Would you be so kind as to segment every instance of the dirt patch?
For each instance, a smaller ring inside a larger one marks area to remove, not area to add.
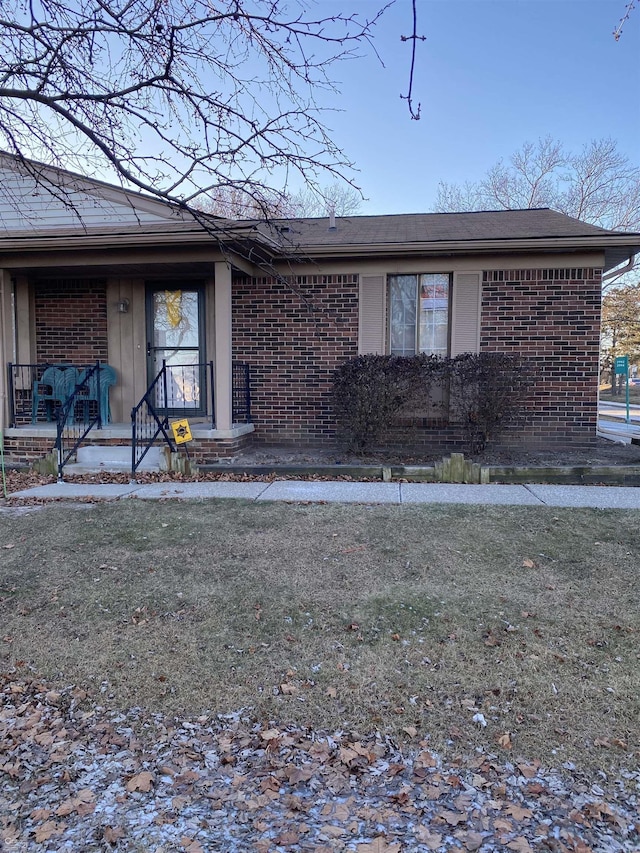
[[[497,448],[489,448],[481,455],[470,458],[485,465],[546,466],[632,465],[640,463],[640,445],[615,443],[598,437],[592,444],[586,445],[571,444],[537,449],[516,448],[508,450]],[[388,464],[419,465],[431,465],[447,454],[377,452],[361,456],[343,452],[334,448],[319,447],[293,448],[287,446],[255,444],[237,454],[233,458],[222,462],[237,465],[269,465],[273,464],[292,465],[355,465],[359,464],[376,465]]]

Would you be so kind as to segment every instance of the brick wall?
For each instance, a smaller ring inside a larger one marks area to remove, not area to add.
[[[256,431],[255,436],[258,441],[314,443],[330,440],[335,432],[328,400],[332,371],[345,360],[357,356],[358,312],[358,279],[356,275],[292,276],[286,282],[269,278],[242,279],[234,281],[232,310],[234,359],[248,362],[251,368],[252,416]]]
[[[234,281],[233,304],[234,358],[252,365],[252,412],[258,441],[315,443],[333,439],[334,431],[328,400],[332,371],[344,360],[357,355],[358,303],[357,275],[292,277],[289,285],[267,278]],[[531,359],[538,373],[524,425],[510,429],[501,444],[538,444],[594,441],[596,429],[600,324],[601,270],[592,268],[572,269],[498,270],[483,273],[481,350],[519,353]],[[437,430],[429,423],[411,431],[413,444],[452,443],[459,441],[450,428]]]
[[[63,280],[37,281],[35,288],[36,358],[39,363],[67,363],[82,365],[99,360],[106,362],[108,358],[106,285],[104,281]]]
[[[537,370],[536,383],[530,399],[525,426],[510,430],[508,439],[542,445],[549,442],[588,442],[594,440],[597,420],[598,370],[600,326],[601,269],[586,268],[582,269],[492,270],[483,274],[481,350],[521,353],[532,360]]]

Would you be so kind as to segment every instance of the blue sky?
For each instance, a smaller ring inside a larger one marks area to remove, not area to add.
[[[368,199],[360,212],[370,214],[428,211],[433,206],[439,181],[460,182],[479,179],[500,158],[507,158],[525,142],[551,135],[576,152],[592,139],[610,136],[634,163],[640,164],[640,7],[633,12],[618,43],[612,34],[625,10],[627,0],[418,0],[418,32],[428,38],[419,44],[413,99],[422,103],[421,121],[412,121],[401,95],[407,92],[410,61],[410,46],[399,39],[412,29],[411,0],[397,0],[377,26],[376,46],[385,67],[372,53],[334,68],[340,91],[331,104],[342,112],[326,116],[334,138],[359,168],[356,179]],[[317,0],[320,10],[353,8],[365,16],[379,6],[378,0]]]

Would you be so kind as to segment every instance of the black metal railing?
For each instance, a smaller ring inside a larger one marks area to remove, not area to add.
[[[169,433],[169,410],[166,403],[170,401],[170,391],[169,372],[164,361],[162,368],[148,388],[141,400],[132,410],[131,414],[132,428],[132,455],[131,478],[134,479],[137,470],[146,455],[159,438],[169,447],[170,452],[175,452],[175,445]]]
[[[53,367],[59,374],[69,371],[69,384],[72,391],[77,377],[74,373],[81,374],[86,367],[50,363],[30,364],[9,363],[7,367],[9,408],[9,426],[14,427],[45,422],[56,423],[55,408],[67,399],[67,392],[58,400],[54,399],[54,389],[42,379]],[[215,429],[214,380],[213,362],[186,365],[168,365],[166,397],[159,396],[165,393],[164,384],[152,403],[158,412],[167,409],[170,416],[181,417],[195,416],[205,418]],[[251,423],[250,369],[248,363],[234,362],[232,368],[232,417],[234,423]],[[108,377],[104,385],[110,383]]]
[[[47,384],[43,375],[55,365],[49,363],[27,364],[7,363],[7,380],[10,427],[24,426],[44,420],[55,423],[55,402],[59,405],[63,402],[67,395],[62,399],[56,401],[53,396],[54,392],[53,386],[48,386],[49,394],[45,393]],[[69,365],[61,364],[57,366],[60,371],[68,369],[75,372],[76,368]]]
[[[62,479],[64,467],[76,453],[80,445],[87,435],[94,427],[100,429],[102,425],[101,398],[101,377],[102,371],[99,361],[94,366],[80,371],[75,370],[76,381],[71,391],[62,404],[55,407],[57,433],[56,440],[58,479]]]
[[[251,400],[250,377],[250,366],[246,363],[234,362],[232,366],[232,419],[234,423],[251,423]]]

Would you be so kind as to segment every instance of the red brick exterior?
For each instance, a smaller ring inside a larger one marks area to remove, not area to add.
[[[233,359],[249,363],[251,369],[252,415],[258,441],[311,444],[331,440],[335,433],[328,397],[331,386],[331,374],[340,363],[357,355],[358,315],[358,275],[293,276],[285,281],[268,278],[234,280],[232,308],[233,316]]]
[[[332,373],[340,363],[358,354],[358,276],[350,275],[291,276],[287,281],[269,278],[234,279],[232,307],[233,359],[251,365],[252,414],[256,441],[275,443],[319,444],[333,441],[335,430],[329,401]],[[589,443],[595,439],[597,412],[601,269],[525,269],[488,271],[483,274],[482,297],[481,351],[517,352],[531,359],[538,373],[524,422],[503,435],[500,444]],[[38,361],[82,363],[107,359],[106,299],[104,282],[48,281],[36,285],[36,328]],[[418,419],[414,425],[400,424],[388,443],[442,450],[460,449],[460,429]],[[33,460],[51,447],[52,441],[32,439],[7,439],[7,456],[18,463]],[[250,438],[239,441],[193,443],[193,458],[199,463],[230,455]]]
[[[44,437],[29,436],[11,437],[4,435],[4,453],[7,464],[14,466],[29,466],[48,455],[54,449],[55,443],[55,437],[50,438]]]
[[[333,439],[335,433],[328,398],[332,372],[343,360],[357,355],[358,303],[357,276],[293,276],[289,285],[270,279],[245,279],[234,283],[233,310],[234,358],[250,363],[252,375],[252,412],[258,441],[316,443]],[[532,360],[538,374],[524,423],[503,437],[503,442],[535,444],[576,442],[587,443],[595,439],[597,411],[601,269],[577,269],[493,270],[483,273],[481,350],[519,353]],[[458,430],[424,422],[409,430],[414,445],[459,445]]]
[[[509,431],[510,439],[534,444],[578,442],[595,441],[598,389],[601,286],[601,269],[549,269],[489,271],[483,274],[482,301],[481,350],[519,353],[532,360],[537,371],[535,389],[532,394],[525,425]]]
[[[36,282],[35,290],[36,359],[40,363],[67,363],[84,366],[97,360],[108,362],[106,285],[104,281],[82,280],[51,280]]]

